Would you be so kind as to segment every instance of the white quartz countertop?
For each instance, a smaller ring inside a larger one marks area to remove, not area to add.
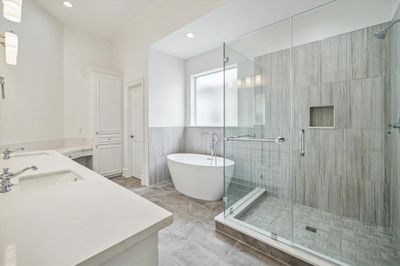
[[[31,165],[37,166],[39,170],[25,172],[20,178],[56,171],[69,170],[84,178],[75,182],[24,191],[19,188],[19,181],[17,177],[12,181],[16,184],[9,193],[0,193],[0,265],[11,266],[45,266],[49,265],[54,266],[101,263],[121,252],[172,223],[172,214],[160,207],[69,159],[55,151],[36,152],[37,156],[26,156],[16,157],[9,160],[0,160],[0,168],[9,167],[12,172]]]

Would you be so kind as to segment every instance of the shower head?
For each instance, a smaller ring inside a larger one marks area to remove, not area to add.
[[[381,30],[379,31],[378,31],[374,33],[375,37],[382,40],[383,39],[385,39],[387,31],[385,30]]]
[[[400,22],[400,19],[393,21],[385,28],[374,33],[375,37],[379,39],[385,39],[387,33],[392,26],[397,23]]]

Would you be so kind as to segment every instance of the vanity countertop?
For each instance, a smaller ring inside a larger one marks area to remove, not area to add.
[[[64,147],[56,149],[56,151],[64,155],[68,155],[72,153],[81,152],[93,151],[92,150],[92,146],[71,146],[69,147]]]
[[[124,188],[69,159],[55,151],[41,151],[43,152],[30,153],[38,156],[26,156],[16,157],[9,160],[0,160],[0,168],[9,167],[11,172],[32,165],[39,167],[37,171],[28,171],[13,180],[15,184],[10,192],[0,194],[0,262],[7,266],[42,265],[55,265],[100,264],[172,223],[173,218],[171,213],[136,194]],[[20,187],[19,181],[31,176],[52,172],[60,172],[66,170],[71,171],[84,179],[71,183],[66,183],[24,191]]]

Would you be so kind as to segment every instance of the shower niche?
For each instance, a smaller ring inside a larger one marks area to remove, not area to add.
[[[333,105],[327,105],[325,106],[310,106],[309,109],[309,128],[334,128],[335,109]]]

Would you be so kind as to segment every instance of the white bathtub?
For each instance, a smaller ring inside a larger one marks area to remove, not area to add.
[[[193,154],[171,154],[167,156],[168,166],[176,189],[187,196],[203,200],[213,201],[221,199],[224,193],[224,167],[223,162],[224,158],[220,157],[214,157],[213,163],[211,160],[211,156],[207,155]],[[232,175],[234,170],[234,162],[225,158],[226,170],[225,174],[229,180]]]

